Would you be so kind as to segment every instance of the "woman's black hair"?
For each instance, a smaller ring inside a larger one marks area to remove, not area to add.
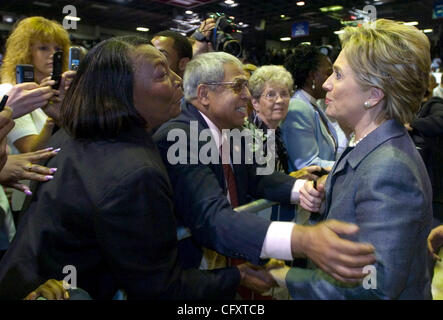
[[[321,61],[323,55],[318,48],[308,45],[299,45],[294,49],[293,53],[288,56],[285,60],[284,67],[290,72],[293,77],[295,85],[297,89],[301,89],[305,84],[310,72],[312,71],[316,71]]]
[[[134,106],[133,96],[134,78],[134,68],[130,53],[135,47],[148,43],[145,39],[138,37],[117,37],[103,41],[89,51],[81,63],[74,79],[63,101],[61,108],[61,119],[62,125],[69,134],[75,138],[90,139],[111,139],[117,136],[122,132],[127,131],[134,126],[145,127],[147,122],[139,115]]]

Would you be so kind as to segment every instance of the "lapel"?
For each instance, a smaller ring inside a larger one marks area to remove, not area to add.
[[[335,163],[327,180],[325,191],[325,211],[324,219],[326,219],[329,212],[333,187],[339,174],[349,166],[354,171],[360,163],[362,161],[374,150],[382,144],[395,137],[407,134],[406,130],[403,125],[399,124],[396,120],[388,120],[373,131],[354,147],[349,147],[343,152]]]
[[[201,132],[206,129],[209,130],[209,127],[205,120],[201,115],[198,109],[190,103],[183,101],[182,104],[182,116],[180,120],[190,125],[190,121],[198,121],[198,134],[200,135]],[[223,168],[221,164],[221,158],[219,155],[219,163],[211,163],[208,165],[215,174],[220,185],[223,189],[225,194],[227,192],[227,187],[225,183]],[[206,144],[209,140],[207,141],[199,141],[199,146],[198,150],[200,151],[201,147]],[[231,154],[232,157],[232,151]],[[235,173],[235,167],[234,170]]]

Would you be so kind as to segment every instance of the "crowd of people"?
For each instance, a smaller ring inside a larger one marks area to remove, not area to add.
[[[443,99],[432,96],[430,42],[418,28],[382,18],[357,27],[347,27],[340,37],[342,49],[335,62],[311,45],[297,46],[280,65],[253,66],[225,52],[214,52],[208,42],[187,38],[173,31],[161,31],[150,40],[134,36],[119,36],[102,41],[88,52],[76,71],[68,70],[69,35],[58,22],[32,16],[19,22],[8,37],[1,74],[0,97],[5,108],[0,112],[0,184],[1,231],[0,299],[71,299],[73,294],[65,280],[65,266],[75,267],[75,286],[85,291],[79,298],[108,299],[271,299],[271,289],[278,287],[293,299],[431,299],[432,270],[443,242],[441,162],[442,158]],[[261,216],[236,212],[236,208],[262,198],[280,203],[282,214],[269,220]],[[34,65],[34,82],[16,84],[15,67],[18,63]],[[59,50],[64,54],[63,74],[58,89],[51,77],[53,56]],[[12,187],[28,195],[18,212],[13,212],[7,195]],[[246,140],[232,141],[236,131],[253,135],[253,146]],[[201,25],[199,32],[208,36],[215,23],[210,18]],[[301,211],[310,212],[306,224],[294,223]],[[369,289],[361,283],[370,276],[373,280]],[[178,230],[187,230],[187,236],[178,238]],[[270,163],[273,171],[261,174]],[[267,163],[257,160],[262,155]]]

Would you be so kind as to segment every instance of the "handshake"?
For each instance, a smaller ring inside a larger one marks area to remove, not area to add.
[[[311,212],[317,212],[321,213],[321,207],[324,197],[325,186],[327,178],[331,168],[323,168],[319,166],[314,165],[312,166],[308,166],[296,171],[291,172],[290,175],[295,178],[300,179],[303,184],[299,189],[299,203],[302,208]]]
[[[276,274],[279,272],[276,270],[284,270],[288,268],[282,260],[271,259],[266,265],[262,266],[257,266],[247,262],[237,266],[240,272],[241,277],[241,281],[240,285],[248,288],[257,293],[264,294],[274,287],[279,286],[272,274]],[[273,273],[273,271],[277,271],[277,273]]]

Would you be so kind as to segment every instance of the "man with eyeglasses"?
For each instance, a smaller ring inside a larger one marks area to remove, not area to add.
[[[154,137],[168,171],[174,191],[174,205],[178,224],[190,229],[192,236],[179,242],[179,258],[184,267],[199,267],[204,252],[215,261],[206,261],[206,267],[222,267],[226,262],[218,256],[202,247],[214,250],[226,257],[244,259],[260,265],[263,259],[274,258],[291,261],[296,257],[308,257],[323,269],[337,279],[347,282],[356,282],[365,277],[361,269],[374,261],[374,248],[370,244],[354,243],[339,238],[337,234],[349,235],[358,231],[357,226],[336,221],[329,221],[313,226],[302,226],[289,222],[271,222],[255,215],[236,213],[234,208],[259,198],[264,198],[282,203],[298,203],[302,197],[305,209],[315,212],[319,210],[324,189],[321,185],[310,194],[297,192],[305,182],[277,172],[267,175],[257,175],[257,164],[237,163],[232,155],[236,148],[244,149],[244,145],[236,145],[226,151],[223,130],[239,128],[243,125],[246,114],[246,106],[251,97],[246,76],[238,59],[224,52],[212,52],[199,55],[188,63],[184,76],[185,100],[182,104],[182,114],[161,126],[156,132]],[[187,153],[185,162],[171,162],[171,154],[179,142]],[[195,140],[195,128],[200,132],[210,132],[209,138]],[[214,161],[207,163],[201,160],[202,153],[210,153]],[[186,139],[177,141],[171,136],[185,134]],[[207,148],[208,139],[214,144],[214,148]]]

